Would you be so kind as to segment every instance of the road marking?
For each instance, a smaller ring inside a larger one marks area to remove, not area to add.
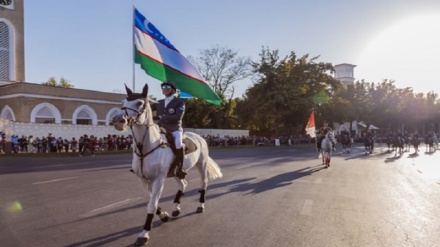
[[[322,178],[317,178],[315,181],[315,183],[320,184],[322,182]]]
[[[100,212],[103,211],[120,206],[126,204],[142,199],[142,197],[135,197],[137,198],[132,198],[124,200],[119,202],[113,203],[103,207],[95,209],[86,213],[80,216],[83,217],[87,217]]]
[[[256,164],[247,164],[249,165],[244,165],[236,167],[235,169],[239,170],[240,169],[244,169],[249,168],[255,165]]]
[[[313,201],[308,199],[304,201],[303,206],[301,211],[301,215],[311,215],[312,208],[313,204]]]
[[[49,183],[61,181],[73,179],[78,178],[78,176],[74,177],[70,177],[57,179],[46,181],[39,182],[33,183],[31,184],[35,185]]]

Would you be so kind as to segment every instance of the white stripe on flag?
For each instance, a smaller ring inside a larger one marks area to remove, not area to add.
[[[154,39],[137,28],[135,28],[135,45],[137,50],[142,53],[150,57],[155,60],[168,66],[199,81],[203,82],[205,81],[198,71],[194,67],[193,65],[189,63],[187,59],[180,53],[174,50],[170,49],[158,41]]]

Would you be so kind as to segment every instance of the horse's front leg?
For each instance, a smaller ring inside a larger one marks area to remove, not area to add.
[[[197,207],[196,213],[203,213],[205,210],[205,194],[207,189],[208,183],[208,175],[207,166],[206,164],[202,166],[198,166],[201,177],[201,186],[199,191],[198,192],[200,193],[199,202],[200,203],[198,209]]]
[[[175,217],[179,216],[181,212],[181,208],[180,205],[181,201],[181,197],[183,196],[188,183],[187,182],[185,179],[180,179],[176,177],[175,178],[179,186],[179,189],[175,196],[174,201],[174,208],[172,212],[172,216]]]
[[[327,152],[326,162],[326,166],[329,167],[330,165],[331,158],[332,154],[332,151],[331,148],[329,152]]]
[[[162,193],[164,185],[164,178],[157,178],[151,185],[151,195],[150,200],[147,207],[147,217],[145,223],[143,227],[143,231],[139,234],[137,239],[135,243],[133,244],[136,246],[143,246],[147,244],[149,239],[149,232],[151,231],[154,214],[158,212],[158,208],[160,212],[161,211],[158,207],[158,202]]]

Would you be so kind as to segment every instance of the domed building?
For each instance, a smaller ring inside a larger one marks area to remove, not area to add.
[[[65,138],[79,137],[85,134],[101,137],[115,134],[119,135],[124,134],[115,130],[111,124],[111,119],[119,109],[121,101],[125,98],[124,94],[102,92],[89,90],[51,86],[26,82],[25,77],[24,21],[24,15],[23,0],[9,0],[0,2],[0,132],[6,133],[6,137],[13,135],[38,136],[47,136],[50,132],[53,136]]]

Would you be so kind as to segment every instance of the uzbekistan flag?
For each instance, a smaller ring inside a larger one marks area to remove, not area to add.
[[[305,130],[307,134],[311,136],[312,138],[315,137],[316,137],[315,128],[315,123],[314,112],[312,112],[309,117]]]
[[[203,78],[197,70],[170,42],[164,35],[136,9],[134,9],[134,55],[135,63],[140,64],[141,68],[149,75],[163,82],[173,81],[178,89],[200,99],[202,99],[212,104],[217,105],[221,105],[221,100],[216,93],[212,90],[210,86]]]

